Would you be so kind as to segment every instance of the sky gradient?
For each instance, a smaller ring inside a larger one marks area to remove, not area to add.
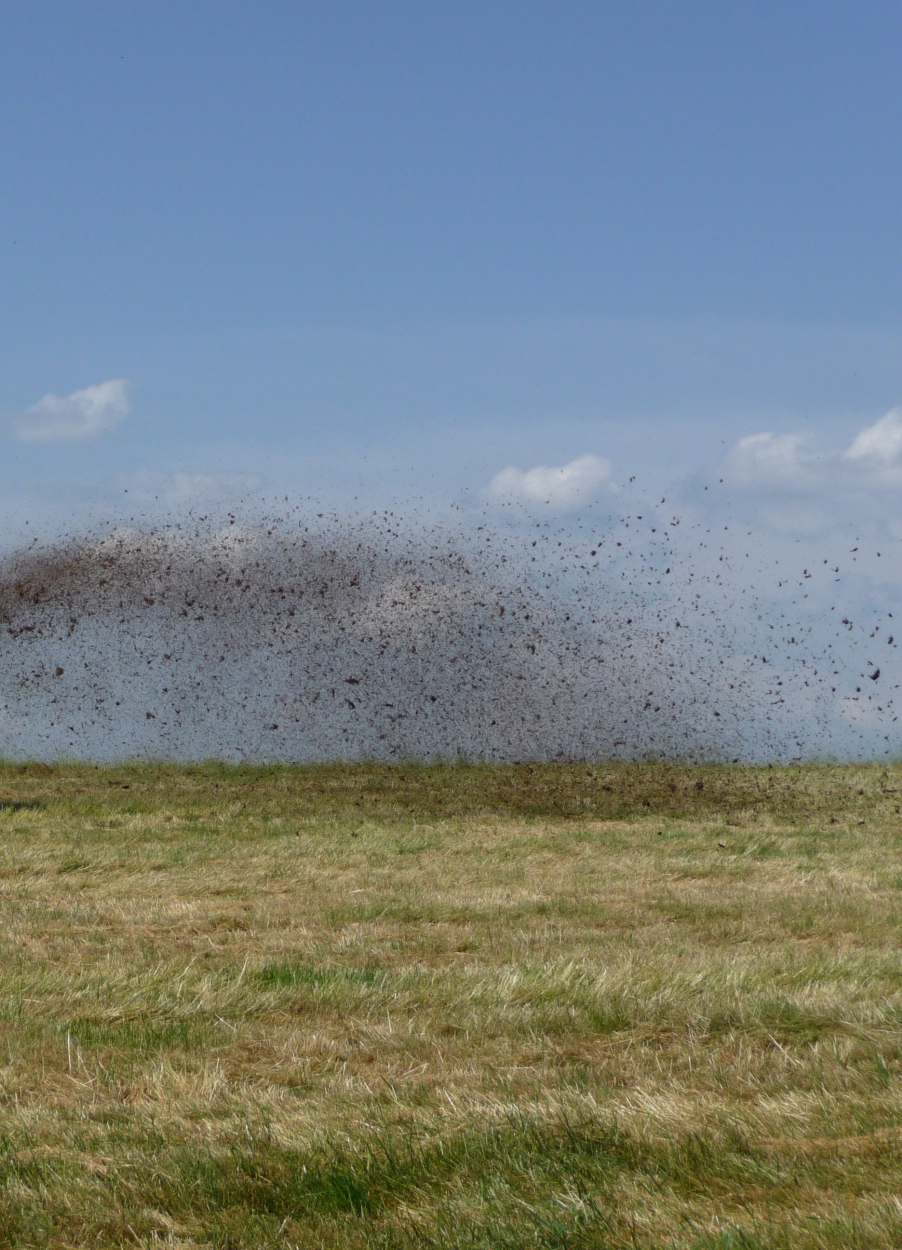
[[[761,433],[800,437],[830,459],[902,399],[902,272],[899,60],[902,12],[890,3],[624,5],[466,4],[439,11],[415,4],[69,4],[38,1],[5,14],[2,62],[4,196],[0,202],[2,515],[5,531],[160,498],[179,507],[247,490],[349,501],[484,499],[496,474],[600,457],[616,482],[636,473],[652,486],[718,471],[741,439]]]

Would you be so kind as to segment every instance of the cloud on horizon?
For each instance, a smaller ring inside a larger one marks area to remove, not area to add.
[[[47,394],[18,418],[14,426],[15,435],[20,441],[47,444],[57,442],[92,440],[115,429],[129,412],[128,382],[124,379],[112,379],[63,395]]]
[[[582,507],[592,502],[604,488],[610,486],[611,467],[608,460],[593,454],[586,454],[560,466],[537,466],[525,470],[510,465],[494,475],[487,489],[487,496],[496,503],[518,503],[547,506],[560,511],[567,511]]]
[[[794,433],[759,432],[741,438],[723,462],[722,470],[728,483],[739,487],[793,494],[807,494],[813,491],[846,492],[870,491],[876,488],[894,488],[902,485],[902,408],[893,408],[877,421],[859,431],[845,450],[819,449],[809,437]]]
[[[787,487],[795,491],[816,482],[820,466],[807,439],[802,435],[761,432],[741,438],[728,456],[723,467],[730,481],[739,486]]]
[[[890,471],[898,475],[902,472],[902,408],[894,408],[878,421],[860,432],[855,438],[845,453],[844,459],[860,466],[865,470]]]
[[[166,472],[142,470],[120,476],[117,480],[117,488],[139,504],[156,503],[166,507],[190,506],[197,504],[209,505],[243,497],[255,491],[260,485],[259,475],[249,473],[212,473],[181,470]]]

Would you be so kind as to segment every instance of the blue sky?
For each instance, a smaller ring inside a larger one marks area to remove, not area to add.
[[[7,532],[160,497],[180,507],[250,489],[342,501],[416,498],[437,509],[463,497],[481,498],[511,465],[522,471],[506,488],[531,504],[528,471],[596,456],[586,488],[550,490],[548,507],[580,508],[629,475],[690,488],[698,473],[731,473],[751,513],[772,515],[783,535],[846,518],[892,528],[902,452],[893,421],[849,458],[857,437],[902,401],[902,175],[898,70],[902,12],[894,3],[480,4],[91,3],[34,2],[4,12],[0,122],[3,369],[0,373],[0,512]]]

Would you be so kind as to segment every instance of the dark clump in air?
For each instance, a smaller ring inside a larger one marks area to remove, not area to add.
[[[613,520],[599,532],[541,524],[420,526],[387,512],[352,518],[289,513],[241,525],[235,517],[130,525],[11,553],[0,563],[0,754],[7,757],[164,758],[283,760],[464,758],[474,760],[641,758],[773,759],[872,749],[875,736],[888,752],[893,742],[893,681],[857,648],[876,637],[837,613],[811,612],[808,568],[774,586],[771,574],[730,573],[732,555],[680,523],[641,515]]]

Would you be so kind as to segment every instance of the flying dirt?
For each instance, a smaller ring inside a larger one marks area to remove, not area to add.
[[[455,524],[427,524],[391,511],[340,516],[284,507],[277,512],[122,522],[9,552],[0,564],[0,755],[8,758],[152,758],[282,761],[400,759],[534,760],[626,758],[782,760],[827,755],[892,754],[896,743],[893,613],[882,610],[862,625],[841,611],[836,567],[824,560],[821,581],[835,597],[828,606],[811,593],[818,578],[805,566],[778,576],[769,562],[660,510],[617,517],[605,525],[505,524],[470,517]]]

